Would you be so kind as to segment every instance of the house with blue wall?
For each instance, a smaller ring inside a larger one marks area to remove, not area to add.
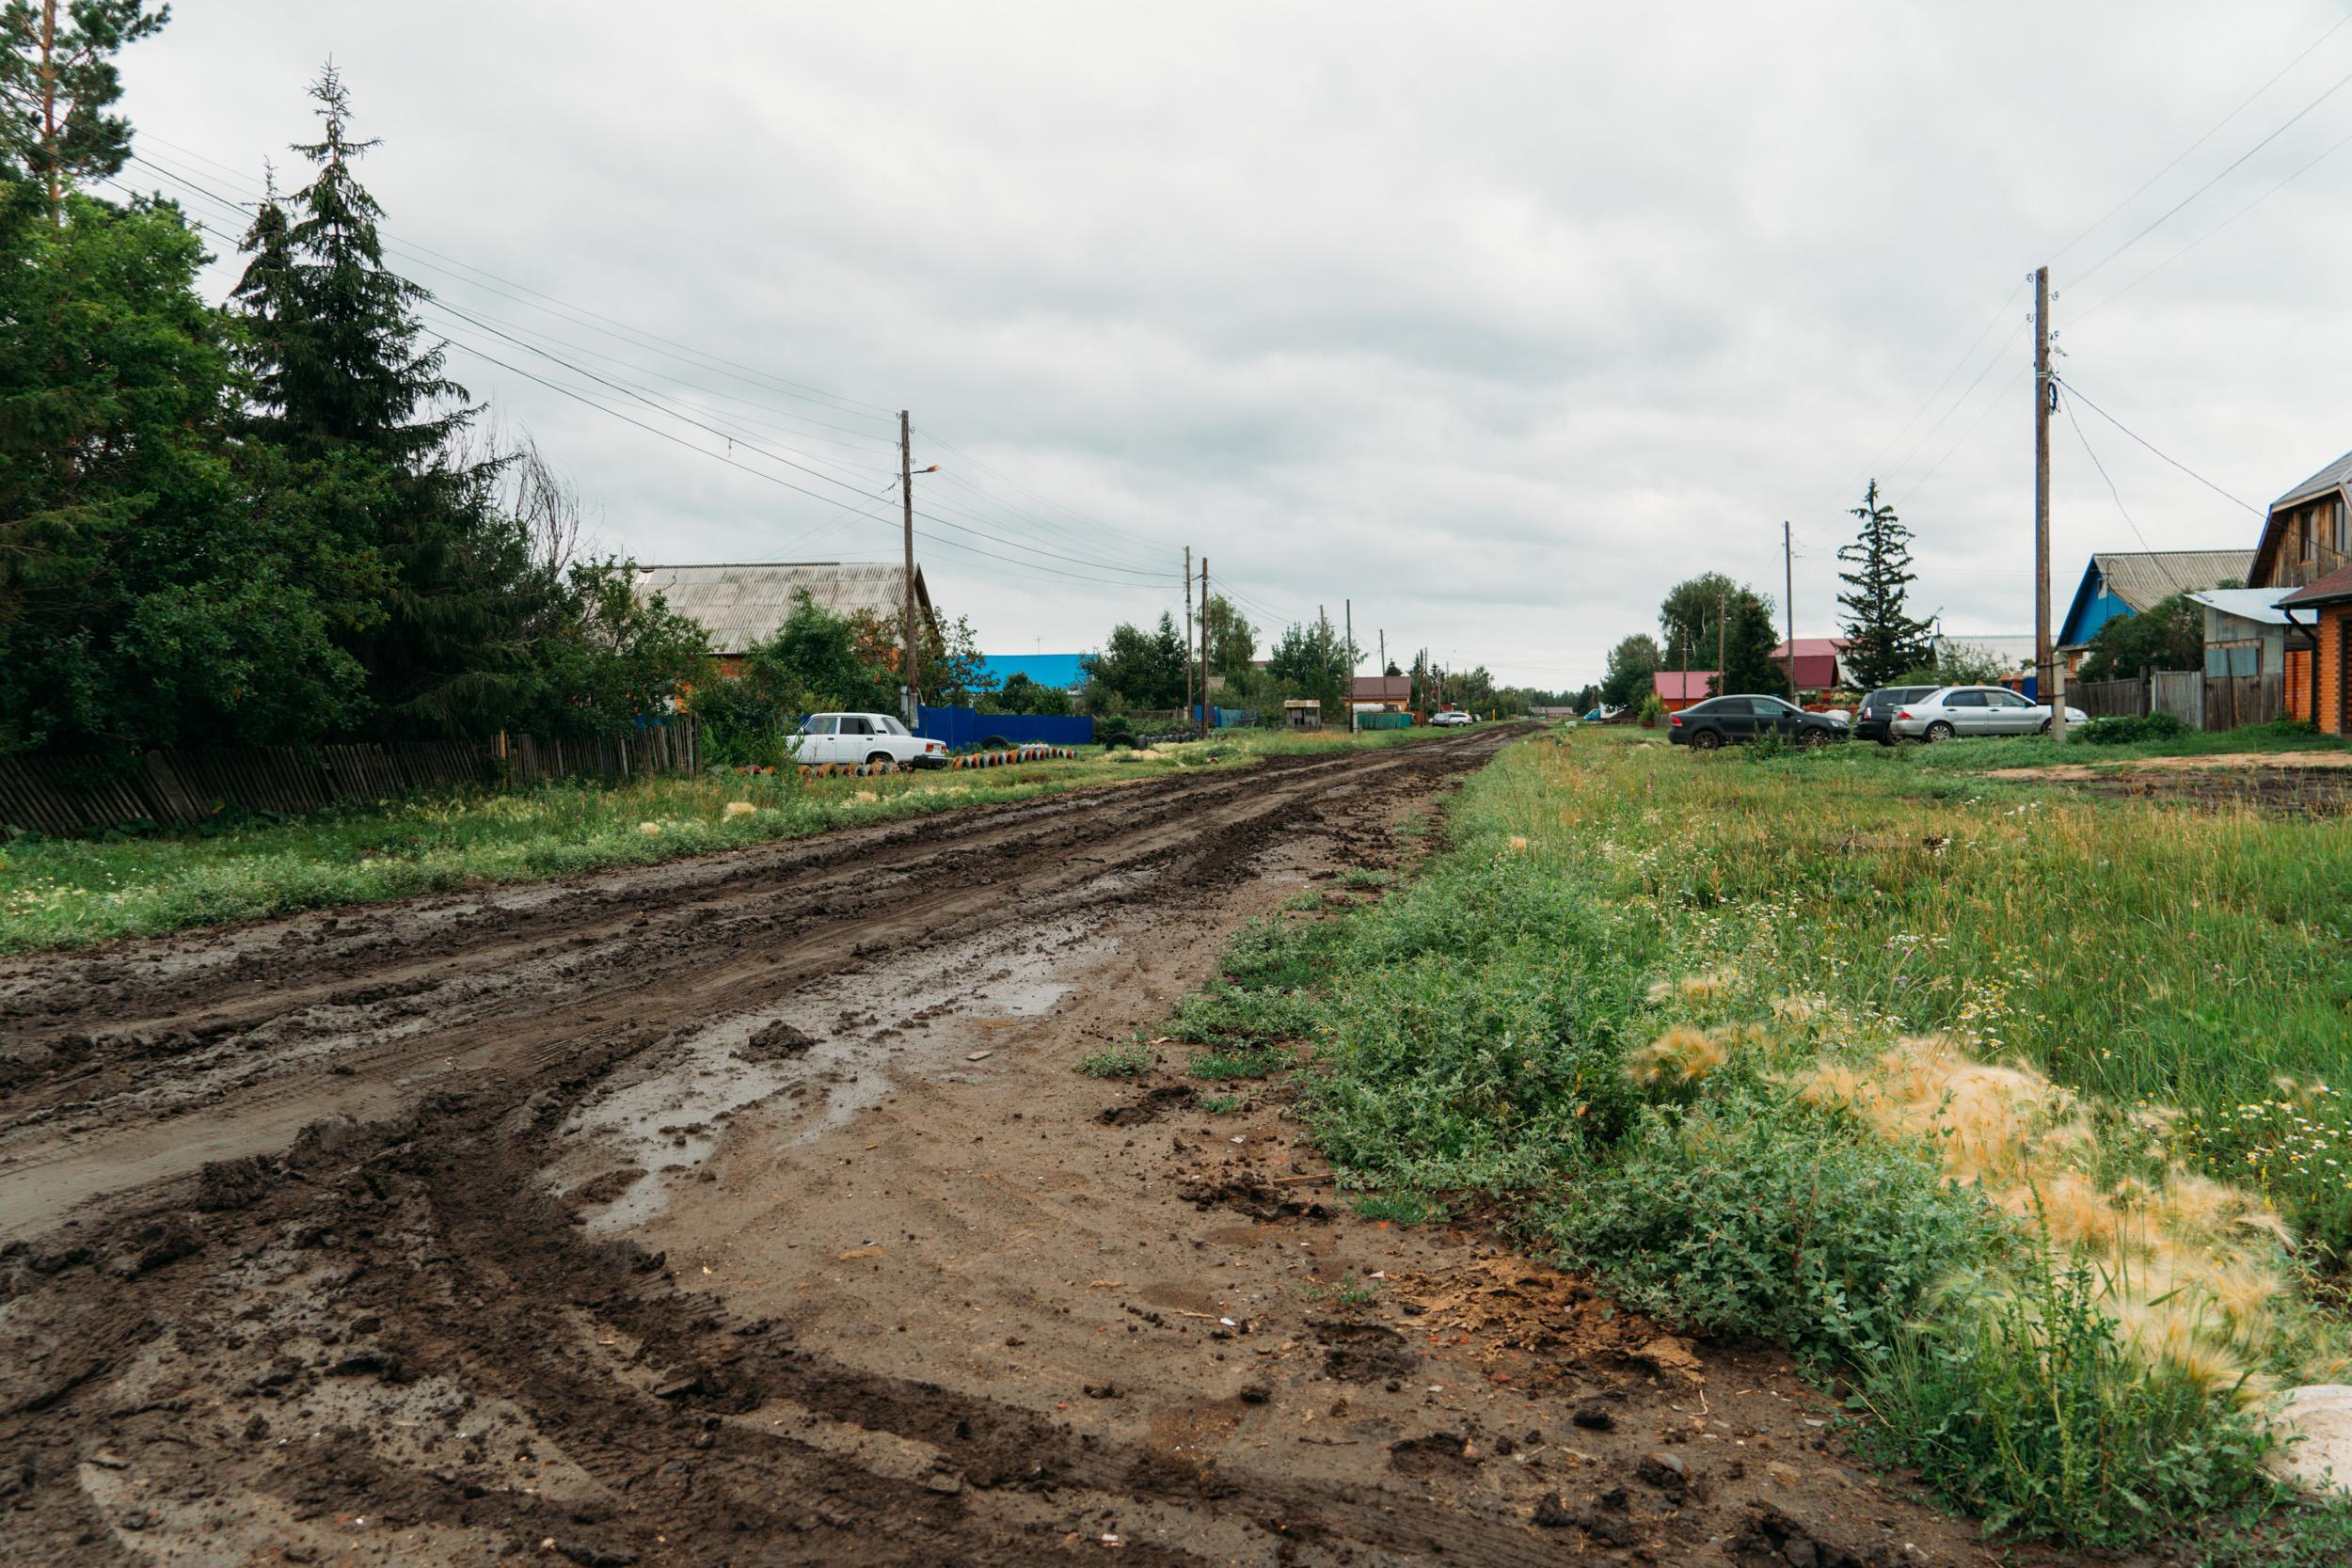
[[[2109,622],[2147,610],[2172,594],[2201,592],[2228,582],[2245,583],[2253,554],[2246,550],[2187,550],[2153,552],[2102,552],[2091,556],[2055,641],[2070,675],[2079,666],[2093,637]]]

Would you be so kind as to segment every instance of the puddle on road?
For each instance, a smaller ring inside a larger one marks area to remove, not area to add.
[[[738,1113],[783,1099],[797,1104],[779,1129],[787,1148],[819,1135],[882,1101],[910,1073],[947,1081],[971,1080],[990,1070],[996,1053],[1018,1046],[1024,1022],[1046,1016],[1073,989],[1060,975],[1098,958],[1118,945],[1068,923],[1023,932],[1012,944],[1000,933],[895,958],[869,958],[856,973],[805,986],[781,1006],[712,1019],[611,1077],[566,1118],[558,1134],[568,1147],[543,1173],[551,1191],[566,1195],[634,1169],[644,1172],[592,1211],[585,1228],[608,1234],[641,1226],[663,1212],[680,1183],[694,1180],[725,1141]],[[980,1063],[966,1059],[977,1050],[990,1053]]]

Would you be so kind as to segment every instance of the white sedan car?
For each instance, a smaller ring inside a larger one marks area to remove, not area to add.
[[[1433,715],[1429,721],[1434,726],[1444,726],[1451,727],[1468,725],[1475,721],[1470,714],[1458,710],[1445,710]]]
[[[2038,705],[2003,687],[1945,687],[1898,705],[1886,727],[1891,736],[1931,743],[1959,736],[2038,734],[2048,730],[2053,713],[2047,705]],[[2070,725],[2087,722],[2089,715],[2070,705],[2067,714]]]
[[[803,765],[893,762],[900,766],[944,767],[947,760],[945,743],[914,736],[896,717],[876,713],[818,713],[810,715],[802,722],[794,750],[796,761]]]

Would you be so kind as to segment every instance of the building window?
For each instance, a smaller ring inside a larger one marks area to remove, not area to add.
[[[2338,555],[2352,554],[2352,516],[2348,516],[2345,505],[2342,499],[2337,499],[2331,505],[2333,527],[2333,548]]]

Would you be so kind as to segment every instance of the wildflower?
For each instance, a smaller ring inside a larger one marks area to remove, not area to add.
[[[1685,1086],[1699,1083],[1728,1063],[1728,1053],[1721,1037],[1714,1032],[1678,1025],[1632,1053],[1625,1070],[1630,1081],[1645,1086],[1669,1085]]]

